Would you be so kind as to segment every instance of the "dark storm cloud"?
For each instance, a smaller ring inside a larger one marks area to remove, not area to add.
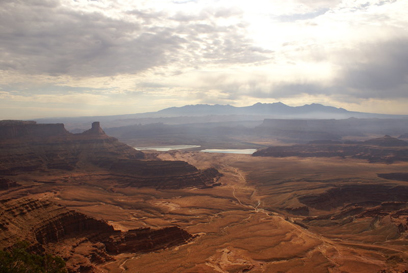
[[[352,95],[361,98],[405,98],[408,96],[407,92],[408,80],[408,39],[401,38],[374,44],[363,44],[357,52],[345,52],[344,54],[341,72],[338,78],[338,84],[345,87],[353,90]]]
[[[241,26],[219,27],[214,22],[210,24],[198,22],[208,17],[233,16],[233,14],[223,10],[211,12],[203,12],[199,18],[181,19],[182,23],[167,27],[166,20],[175,21],[162,12],[153,12],[133,10],[126,14],[133,20],[117,19],[112,19],[100,13],[81,12],[67,9],[59,5],[57,1],[31,0],[27,1],[6,1],[2,3],[0,10],[0,70],[12,70],[30,74],[68,75],[79,76],[107,76],[120,74],[135,73],[159,66],[165,66],[169,64],[176,64],[180,66],[209,61],[226,62],[255,62],[264,58],[262,50],[252,46],[250,41],[246,39]]]
[[[352,97],[357,100],[364,99],[391,99],[408,98],[408,76],[408,39],[400,38],[394,38],[390,40],[376,43],[369,43],[361,44],[358,49],[350,50],[345,50],[338,52],[333,64],[340,68],[335,75],[333,81],[329,84],[322,85],[318,83],[309,82],[305,83],[296,83],[298,82],[279,84],[271,88],[269,92],[259,92],[260,97],[268,95],[279,98],[290,97],[301,94],[318,95],[326,95],[340,100],[349,101]]]
[[[271,88],[270,92],[259,92],[260,95],[270,94],[279,98],[290,97],[301,94],[318,95],[325,95],[335,97],[339,100],[350,100],[350,98],[361,99],[390,99],[407,98],[408,78],[408,39],[402,38],[393,38],[387,41],[361,44],[357,49],[349,50],[343,50],[334,54],[335,56],[333,62],[339,69],[334,76],[334,80],[328,85],[323,85],[316,83],[300,83],[294,82],[292,83],[280,84]]]
[[[1,57],[0,68],[17,70],[24,73],[37,74],[47,74],[56,75],[60,74],[81,75],[93,75],[97,76],[139,71],[166,61],[162,56],[165,51],[178,46],[178,39],[164,31],[153,34],[143,33],[135,37],[136,32],[140,29],[140,24],[110,19],[99,13],[79,13],[69,10],[65,10],[58,6],[47,6],[34,1],[4,5],[0,15],[0,23],[2,27],[0,32],[1,46]]]
[[[270,93],[264,93],[260,92],[260,97],[266,98],[271,96],[272,94],[272,97],[280,98],[295,97],[296,95],[305,94],[312,94],[314,95],[327,94],[331,91],[330,90],[329,88],[325,88],[322,86],[316,83],[291,83],[287,84],[279,84],[275,86],[272,88]]]
[[[318,96],[322,95],[330,97],[335,100],[345,102],[359,101],[369,99],[406,99],[408,95],[408,50],[408,39],[394,38],[384,42],[362,44],[358,49],[348,50],[342,50],[336,53],[329,53],[325,56],[320,56],[319,61],[330,60],[336,68],[332,80],[325,81],[313,80],[301,80],[296,78],[279,80],[273,77],[255,75],[246,79],[239,79],[232,75],[204,76],[202,82],[209,82],[224,95],[223,97],[229,100],[234,100],[246,97],[265,99],[269,98],[280,99],[291,98],[306,95]],[[312,46],[309,54],[314,55]]]

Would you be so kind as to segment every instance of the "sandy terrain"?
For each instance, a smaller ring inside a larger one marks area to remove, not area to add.
[[[177,225],[197,237],[188,244],[147,254],[123,254],[116,256],[116,260],[97,266],[102,272],[321,272],[396,272],[408,271],[408,245],[406,230],[397,230],[393,216],[362,217],[355,215],[351,222],[340,222],[347,218],[332,217],[348,205],[346,200],[337,207],[323,208],[307,206],[300,201],[302,196],[313,196],[325,193],[328,189],[348,185],[400,185],[407,186],[408,182],[400,182],[378,178],[377,173],[405,172],[408,163],[380,164],[371,164],[361,160],[330,158],[261,158],[248,155],[216,154],[189,152],[152,153],[148,156],[165,160],[184,160],[200,169],[215,167],[223,174],[218,187],[204,189],[190,188],[175,190],[158,190],[147,188],[123,187],[105,173],[80,173],[38,178],[36,189],[30,188],[31,182],[20,179],[19,183],[26,187],[13,192],[30,191],[34,197],[51,200],[100,219],[105,219],[117,229],[126,230],[142,227],[158,228]],[[312,218],[331,214],[323,220]],[[402,222],[408,216],[400,215]],[[308,208],[307,214],[301,214]]]

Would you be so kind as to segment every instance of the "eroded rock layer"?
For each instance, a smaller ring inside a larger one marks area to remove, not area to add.
[[[381,162],[392,163],[396,161],[408,161],[408,153],[407,142],[388,136],[383,136],[385,137],[373,139],[363,142],[347,142],[343,143],[335,141],[313,141],[307,144],[287,146],[273,146],[258,151],[253,154],[255,156],[290,157],[290,156],[307,157],[348,157],[367,160],[370,162]]]
[[[126,252],[137,253],[143,253],[166,248],[186,243],[194,237],[178,227],[171,227],[155,230],[148,228],[125,232],[117,231],[103,220],[99,220],[55,204],[49,201],[44,201],[25,198],[11,200],[2,200],[0,204],[0,248],[4,249],[12,246],[19,241],[23,240],[30,243],[33,250],[50,252],[60,255],[66,260],[69,268],[74,272],[86,268],[92,270],[92,264],[99,263],[114,259],[111,255],[115,255]],[[78,262],[78,256],[82,257]]]
[[[59,136],[66,136],[71,134],[65,129],[63,124],[38,124],[33,121],[19,121],[7,120],[5,121],[0,121],[0,140],[22,139],[27,138],[43,138]]]
[[[406,243],[408,227],[408,186],[399,186],[367,184],[368,185],[347,185],[332,188],[321,194],[305,196],[299,197],[299,201],[314,209],[315,213],[320,210],[323,214],[304,218],[302,222],[298,222],[303,226],[318,229],[328,229],[330,233],[340,233],[341,229],[347,227],[354,231],[353,227],[358,227],[357,232],[369,234],[369,238],[374,242],[384,240],[398,240],[402,243]]]
[[[347,185],[340,187],[335,187],[328,190],[324,193],[317,195],[305,196],[299,197],[299,201],[310,207],[321,210],[329,210],[346,204],[373,205],[378,205],[384,202],[400,202],[408,200],[408,186],[395,186],[373,185]]]
[[[143,154],[129,146],[120,142],[116,139],[105,135],[102,130],[99,134],[91,132],[99,132],[99,128],[95,128],[81,134],[75,135],[66,131],[63,124],[40,124],[21,122],[9,123],[0,122],[0,130],[1,134],[0,141],[0,174],[9,175],[37,171],[45,171],[51,169],[67,170],[68,171],[79,168],[91,160],[95,160],[107,158],[112,160],[118,158],[130,159],[143,158]]]
[[[21,186],[16,182],[11,179],[1,178],[0,178],[0,190],[7,190],[11,188]]]
[[[39,172],[43,173],[52,170],[70,171],[83,170],[96,167],[101,170],[125,176],[125,186],[162,188],[173,189],[185,187],[210,187],[215,184],[220,175],[215,169],[202,171],[185,162],[177,161],[142,161],[144,154],[112,137],[107,136],[101,128],[99,122],[94,122],[91,129],[80,134],[71,134],[65,130],[63,124],[37,124],[33,122],[22,122],[2,121],[0,125],[0,175],[15,175],[25,173]]]
[[[1,200],[0,206],[2,213],[0,216],[0,224],[1,228],[0,237],[0,245],[4,248],[12,245],[19,240],[26,240],[34,244],[38,244],[43,245],[52,242],[58,242],[69,236],[76,236],[87,231],[110,232],[114,232],[113,228],[103,221],[92,218],[64,207],[56,205],[49,201],[41,201],[28,198],[20,198],[11,200]]]

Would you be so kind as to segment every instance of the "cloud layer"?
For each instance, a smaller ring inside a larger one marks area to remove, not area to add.
[[[97,114],[116,114],[154,111],[168,106],[201,103],[212,103],[246,105],[259,101],[266,102],[282,101],[293,105],[318,102],[359,111],[408,113],[404,106],[407,101],[408,73],[408,35],[405,30],[408,26],[408,19],[404,11],[408,10],[408,2],[401,0],[380,1],[338,0],[245,1],[208,0],[180,1],[154,0],[149,1],[59,0],[38,0],[12,1],[5,0],[0,2],[0,107],[0,118],[34,118],[42,116],[67,116]],[[394,103],[395,107],[380,108]]]

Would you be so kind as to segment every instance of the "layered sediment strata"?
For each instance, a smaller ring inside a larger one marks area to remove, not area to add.
[[[372,185],[368,184],[366,185],[348,185],[332,188],[321,194],[305,196],[299,197],[299,201],[309,207],[314,209],[315,214],[317,210],[324,214],[307,217],[303,219],[302,223],[308,227],[320,228],[331,227],[330,233],[334,234],[344,228],[348,228],[351,230],[358,230],[369,235],[370,240],[382,240],[397,239],[406,242],[408,227],[408,186],[398,186]]]
[[[408,182],[408,173],[380,173],[376,176],[386,179],[391,180],[404,181]]]
[[[307,157],[349,157],[368,160],[370,162],[382,162],[391,163],[397,161],[408,161],[408,143],[389,136],[383,136],[385,137],[368,140],[364,142],[350,143],[344,143],[333,141],[314,141],[308,144],[285,146],[273,146],[258,151],[253,154],[255,156],[290,157],[290,156]]]
[[[364,144],[380,146],[385,147],[403,147],[408,146],[408,142],[395,138],[392,137],[388,135],[385,135],[384,137],[372,139],[365,141]]]
[[[49,201],[36,200],[27,198],[20,198],[12,200],[1,200],[0,205],[1,214],[0,219],[0,249],[9,248],[19,241],[26,241],[30,243],[33,250],[51,252],[63,256],[72,272],[76,272],[82,268],[92,269],[92,264],[102,263],[114,259],[113,255],[124,253],[145,253],[186,243],[194,237],[179,227],[170,227],[154,230],[149,228],[133,230],[126,232],[117,231],[103,220],[99,220],[55,204]],[[62,249],[68,249],[65,253]],[[82,256],[78,261],[78,256]]]
[[[28,138],[32,139],[35,138],[44,138],[60,136],[67,136],[71,134],[65,129],[63,124],[38,124],[34,121],[22,121],[8,120],[0,121],[0,140],[12,140]]]
[[[167,248],[186,243],[194,237],[184,230],[178,227],[168,227],[158,230],[154,230],[147,228],[131,230],[117,234],[116,236],[111,236],[102,242],[105,244],[107,252],[111,254],[130,253],[140,253],[149,252],[161,249]]]
[[[255,128],[255,132],[259,135],[265,135],[283,140],[288,140],[300,142],[304,142],[323,139],[338,140],[345,136],[357,136],[385,134],[398,135],[406,134],[406,129],[408,125],[408,120],[404,119],[368,119],[350,118],[348,119],[341,119],[337,120],[333,119],[265,119],[262,124]]]
[[[122,185],[124,186],[139,187],[152,187],[158,189],[177,189],[189,187],[194,187],[203,188],[215,186],[221,175],[216,169],[212,168],[204,170],[200,170],[193,166],[183,161],[150,161],[128,160],[122,160],[115,162],[108,162],[110,165],[105,165],[112,173],[121,174],[126,174],[126,177],[121,177]]]
[[[0,216],[0,224],[1,228],[0,235],[0,245],[2,248],[9,247],[19,240],[26,240],[34,244],[38,244],[43,245],[52,242],[57,242],[68,236],[75,236],[81,233],[92,230],[95,231],[99,230],[102,232],[113,232],[113,228],[109,226],[106,222],[89,217],[85,215],[65,208],[48,201],[41,201],[28,198],[20,198],[9,200],[1,200],[0,206],[2,213]]]
[[[17,183],[17,182],[10,179],[2,178],[0,178],[0,190],[8,190],[8,189],[20,186],[21,185]]]
[[[66,131],[63,124],[37,124],[34,122],[18,122],[0,122],[0,174],[6,175],[37,171],[45,171],[49,169],[55,169],[71,171],[92,159],[105,158],[128,158],[130,159],[143,158],[143,153],[104,134],[97,123],[93,129],[82,134],[72,134]]]
[[[43,173],[52,170],[72,171],[98,168],[116,175],[124,175],[124,186],[164,188],[169,189],[188,187],[197,187],[201,188],[214,186],[220,176],[217,170],[211,169],[202,171],[185,162],[179,161],[142,161],[144,154],[125,144],[120,142],[115,138],[107,136],[100,126],[99,122],[94,122],[91,129],[79,134],[72,134],[66,131],[62,124],[50,124],[46,126],[32,122],[0,122],[0,130],[5,132],[0,140],[0,175],[14,175],[24,173],[41,172]],[[42,128],[47,128],[44,132],[40,132]]]
[[[386,202],[400,202],[408,200],[408,186],[402,186],[376,185],[377,184],[367,185],[347,185],[339,187],[334,187],[319,195],[312,195],[299,197],[300,202],[310,207],[320,210],[328,210],[348,204],[367,205],[377,205]]]

